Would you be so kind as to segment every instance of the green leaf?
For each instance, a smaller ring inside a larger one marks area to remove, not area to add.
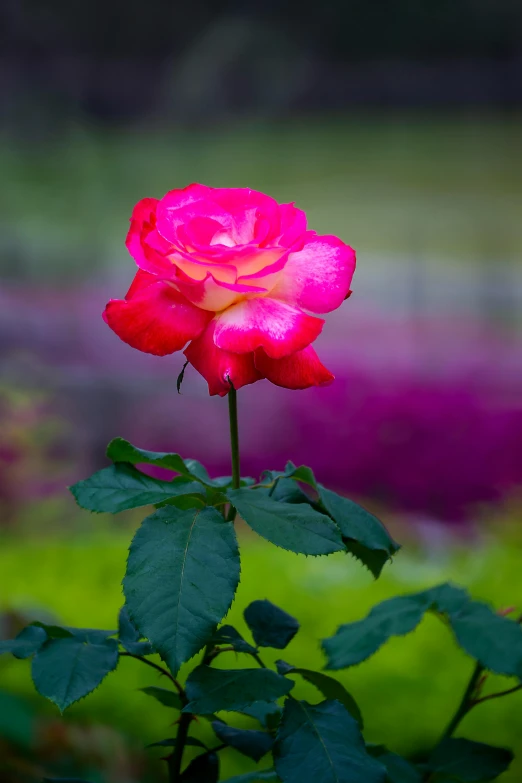
[[[229,500],[247,524],[260,535],[281,548],[295,552],[311,555],[324,555],[345,549],[339,530],[329,517],[316,511],[306,504],[291,504],[281,503],[270,497],[266,491],[248,489],[228,490]]]
[[[304,465],[297,467],[290,461],[286,464],[284,476],[298,482],[305,483],[317,491],[317,483],[312,469]]]
[[[419,593],[390,599],[373,608],[365,619],[341,626],[334,636],[323,641],[323,648],[328,658],[328,669],[339,669],[360,663],[377,651],[391,636],[404,635],[414,630],[426,611],[434,611],[446,617],[460,646],[487,669],[499,674],[522,677],[522,630],[518,623],[498,615],[486,604],[472,600],[465,590],[449,584],[443,584]]]
[[[201,482],[212,487],[221,487],[221,479],[215,480],[211,479],[206,468],[198,461],[193,459],[185,459],[184,462],[191,475]]]
[[[60,626],[43,623],[39,621],[35,621],[31,625],[44,630],[50,639],[61,639],[74,637],[83,642],[98,643],[102,643],[110,637],[115,636],[117,632],[114,630],[107,630],[84,628],[77,628],[66,626]]]
[[[169,498],[163,502],[154,504],[154,508],[158,509],[170,504],[181,510],[200,509],[208,505],[215,505],[209,501],[201,494],[189,494],[187,495],[181,495]]]
[[[34,684],[39,693],[54,702],[62,712],[69,706],[94,690],[102,681],[108,673],[115,669],[118,662],[118,645],[115,639],[107,639],[93,643],[74,636],[67,638],[50,639],[36,652],[32,665],[32,675]]]
[[[289,486],[296,486],[295,482],[299,482],[307,484],[312,488],[317,491],[317,485],[315,477],[311,468],[303,465],[297,468],[293,462],[288,461],[283,472],[266,470],[262,475],[262,483],[274,483],[271,493],[272,496],[276,494],[278,488],[281,484]],[[310,502],[310,498],[303,492],[304,499]]]
[[[122,438],[115,438],[109,445],[107,449],[107,457],[114,462],[129,463],[133,465],[142,464],[147,464],[171,470],[188,479],[193,479],[211,487],[217,487],[226,486],[229,482],[228,478],[211,479],[205,467],[195,459],[183,459],[180,455],[175,453],[153,452],[137,448]]]
[[[318,672],[304,668],[291,666],[282,661],[277,661],[276,663],[279,673],[286,675],[291,674],[297,674],[303,677],[303,679],[312,684],[319,690],[326,699],[335,700],[340,702],[357,722],[361,730],[363,729],[363,718],[357,703],[340,682],[333,678],[321,672]]]
[[[379,576],[385,563],[400,549],[399,545],[393,540],[384,526],[376,517],[354,502],[327,489],[323,485],[318,485],[320,499],[324,507],[340,528],[347,549],[371,571],[375,578]]]
[[[270,769],[269,770],[253,771],[227,779],[224,783],[259,783],[263,781],[278,781],[279,779],[275,771]]]
[[[450,583],[444,583],[419,594],[421,596],[425,595],[434,609],[442,614],[448,615],[453,615],[459,611],[471,601],[470,597],[466,590],[455,586]]]
[[[361,561],[372,573],[377,578],[385,564],[400,547],[390,536],[383,524],[373,515],[352,501],[329,490],[317,483],[312,470],[306,466],[296,467],[292,462],[288,462],[284,473],[267,472],[266,476],[268,480],[277,482],[271,494],[274,499],[290,503],[299,503],[306,502],[316,507],[314,501],[301,490],[290,486],[292,482],[300,482],[306,484],[316,492],[323,507],[339,527],[347,550]]]
[[[47,637],[52,638],[69,638],[74,636],[72,629],[64,627],[51,624],[44,623],[40,621],[36,621],[32,623],[33,626],[44,630]]]
[[[126,605],[124,605],[120,610],[118,620],[118,636],[119,640],[124,647],[126,643],[134,643],[140,641],[141,635],[131,619]]]
[[[388,783],[422,783],[423,778],[421,772],[417,769],[408,761],[397,754],[391,752],[385,747],[381,745],[375,746],[367,745],[368,752],[382,764],[387,769],[387,779]]]
[[[36,626],[30,625],[25,628],[12,640],[0,641],[0,654],[5,653],[11,653],[15,658],[24,659],[29,657],[35,653],[47,639],[47,635],[44,629]]]
[[[478,783],[495,779],[508,769],[513,759],[513,753],[509,750],[463,739],[447,738],[433,752],[428,762],[427,768],[434,773],[447,776],[451,779],[461,781],[465,783]]]
[[[216,753],[206,753],[199,756],[193,760],[182,774],[180,779],[181,783],[217,783],[219,776],[219,760]]]
[[[189,467],[188,468],[184,459],[178,454],[174,453],[154,452],[137,448],[124,439],[119,437],[112,440],[107,447],[106,455],[112,461],[116,463],[147,464],[167,469],[179,474],[188,478],[195,478]]]
[[[137,532],[131,544],[124,585],[127,606],[133,621],[167,663],[173,673],[208,642],[217,624],[227,612],[232,602],[239,580],[240,570],[239,551],[232,523],[225,522],[217,510],[209,507],[202,510],[181,511],[172,506],[166,506],[147,518]]]
[[[274,500],[279,502],[299,504],[300,503],[305,503],[310,504],[311,500],[299,486],[295,481],[289,478],[280,478],[272,490],[270,496]]]
[[[140,689],[144,693],[154,698],[164,706],[176,709],[181,710],[183,705],[179,696],[176,692],[163,688],[155,686],[148,686]]]
[[[522,629],[519,624],[505,617],[498,615],[486,604],[474,601],[468,601],[468,603],[449,616],[450,623],[459,644],[465,651],[490,671],[509,676],[516,676],[522,679]]]
[[[247,706],[242,708],[241,712],[246,715],[254,718],[260,722],[262,726],[271,730],[277,728],[282,714],[282,708],[275,702],[257,701]]]
[[[230,625],[223,625],[215,632],[210,641],[213,645],[223,645],[232,646],[236,652],[247,653],[251,654],[256,652],[256,648],[246,642],[236,629]]]
[[[184,707],[183,712],[192,712],[198,714],[214,713],[221,710],[228,711],[240,711],[258,701],[274,701],[290,692],[294,683],[268,669],[247,669],[231,670],[216,669],[206,666],[198,666],[188,677],[186,685],[187,696],[190,700],[188,705]]]
[[[239,729],[232,727],[221,721],[213,721],[212,727],[216,735],[221,742],[233,748],[257,762],[271,750],[274,742],[271,736],[267,733],[262,731]]]
[[[144,656],[152,654],[154,651],[151,644],[146,641],[142,642],[140,633],[132,621],[127,608],[125,605],[121,609],[119,615],[119,623],[118,635],[119,641],[126,651],[137,656]]]
[[[290,698],[286,702],[274,750],[275,768],[283,783],[302,783],[309,780],[319,783],[386,783],[386,769],[368,754],[357,723],[339,702],[328,700],[316,705]]]
[[[90,477],[73,485],[70,490],[77,502],[82,508],[96,512],[116,513],[129,509],[152,504],[158,504],[170,498],[187,495],[205,494],[199,482],[182,480],[164,481],[150,477],[128,464],[118,463],[98,471]]]
[[[335,670],[355,665],[365,660],[375,653],[390,637],[408,634],[416,628],[431,603],[427,594],[423,593],[389,599],[374,607],[365,619],[340,626],[335,635],[322,641],[322,646],[328,660],[327,669]]]
[[[269,647],[277,649],[284,649],[294,637],[299,629],[299,624],[296,619],[265,599],[252,602],[244,611],[244,618],[252,634],[256,644],[261,647]]]

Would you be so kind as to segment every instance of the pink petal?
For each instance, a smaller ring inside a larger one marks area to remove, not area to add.
[[[178,189],[174,189],[166,193],[164,197],[160,200],[162,209],[172,212],[183,208],[196,202],[206,201],[211,198],[213,188],[196,183],[192,183],[184,188]]]
[[[355,251],[335,236],[314,236],[308,238],[302,250],[290,254],[279,281],[272,292],[273,296],[298,305],[314,313],[325,313],[337,309],[348,295],[356,263]]]
[[[262,374],[255,368],[253,353],[240,355],[222,350],[216,347],[214,340],[214,331],[216,322],[214,319],[199,337],[191,342],[184,352],[185,356],[194,367],[208,382],[210,395],[226,396],[230,389],[230,381],[236,390],[263,378]]]
[[[195,228],[205,226],[201,219],[210,219],[224,230],[232,226],[232,219],[229,213],[212,199],[214,189],[202,185],[194,184],[182,190],[173,190],[167,193],[159,202],[157,206],[157,228],[161,236],[170,242],[176,244],[179,240],[179,229],[193,222]],[[207,233],[206,229],[201,232],[201,242]]]
[[[157,208],[157,227],[161,235],[174,244],[183,242],[188,249],[200,249],[206,245],[225,249],[248,244],[255,239],[257,245],[269,235],[270,226],[280,226],[279,206],[275,200],[265,194],[245,188],[210,188],[200,185],[192,185],[182,190],[169,191],[160,201]],[[190,235],[192,242],[189,248],[187,241]],[[211,226],[209,220],[218,225]]]
[[[130,227],[126,240],[126,246],[139,267],[154,274],[171,274],[175,271],[166,256],[170,246],[157,232],[155,227],[156,221],[156,211],[158,199],[146,198],[137,203],[132,213]]]
[[[232,217],[233,222],[232,237],[236,245],[247,244],[255,238],[257,242],[262,241],[268,233],[266,225],[277,225],[279,221],[279,205],[274,199],[264,193],[246,188],[215,188],[212,194],[212,199],[227,211]]]
[[[143,252],[141,241],[142,235],[149,233],[152,229],[155,220],[156,208],[159,199],[149,198],[144,198],[137,203],[134,207],[130,221],[130,227],[126,239],[126,245],[131,255],[137,262],[141,259]]]
[[[261,349],[255,350],[255,366],[269,381],[278,386],[295,390],[308,388],[314,386],[329,385],[334,379],[333,374],[323,366],[313,348],[310,346],[282,359],[272,359]]]
[[[196,216],[178,229],[178,237],[182,238],[185,246],[197,248],[199,246],[207,246],[211,244],[216,233],[222,230],[221,224],[217,221],[205,216]]]
[[[306,214],[301,210],[295,207],[293,203],[280,205],[280,237],[279,242],[282,246],[289,247],[295,243],[306,231],[307,223]]]
[[[160,356],[166,355],[182,349],[188,341],[198,336],[205,328],[212,316],[209,312],[199,309],[189,302],[169,284],[163,281],[149,282],[149,278],[154,277],[143,272],[138,272],[125,300],[110,300],[103,315],[105,321],[121,339],[132,347],[144,352]]]
[[[271,298],[260,297],[243,301],[229,308],[218,317],[214,337],[215,344],[224,350],[242,354],[251,352],[262,347],[271,358],[281,358],[304,348],[316,339],[323,327],[324,320],[310,316],[289,305]]]

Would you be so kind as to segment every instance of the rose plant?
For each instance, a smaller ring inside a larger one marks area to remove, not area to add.
[[[228,396],[233,475],[212,478],[201,463],[176,454],[146,451],[119,437],[110,443],[106,454],[112,464],[70,488],[79,505],[89,511],[116,513],[127,509],[154,505],[131,542],[123,588],[125,599],[116,630],[83,629],[33,622],[14,639],[0,643],[0,651],[31,660],[34,687],[62,710],[96,689],[125,656],[164,674],[171,688],[148,687],[145,692],[177,713],[175,736],[157,741],[164,749],[169,783],[216,783],[220,780],[219,751],[229,747],[258,763],[270,754],[273,762],[231,779],[229,783],[268,780],[296,783],[415,783],[426,781],[482,781],[495,779],[509,767],[511,751],[452,736],[463,718],[476,705],[519,689],[522,676],[522,631],[520,624],[449,584],[384,601],[362,620],[343,625],[321,644],[329,672],[355,666],[366,660],[390,638],[412,632],[427,612],[438,614],[475,665],[456,712],[432,752],[414,762],[364,740],[362,711],[345,687],[330,674],[300,668],[280,659],[274,671],[263,663],[262,648],[284,650],[300,629],[297,620],[262,597],[245,608],[244,616],[252,638],[248,641],[224,621],[240,581],[240,557],[234,522],[238,516],[260,536],[289,551],[318,557],[337,552],[350,553],[377,578],[399,548],[381,522],[359,505],[318,483],[311,468],[288,463],[283,470],[265,470],[259,479],[241,477],[236,390],[264,378],[291,390],[323,385],[334,380],[311,346],[324,324],[316,315],[336,309],[348,297],[355,264],[355,252],[336,237],[318,235],[307,229],[305,214],[290,203],[282,205],[265,195],[247,189],[216,189],[195,185],[168,193],[162,200],[143,199],[134,210],[126,243],[139,268],[125,299],[110,301],[103,316],[110,327],[133,348],[163,356],[184,349],[185,357],[207,380],[210,394]],[[217,742],[210,748],[190,734],[197,716],[210,721]],[[501,691],[484,693],[488,671],[516,679],[517,683]],[[322,699],[312,704],[298,697],[300,679],[314,685]],[[243,655],[250,666],[229,669],[217,665],[229,651]],[[234,727],[234,713],[243,713],[258,720],[258,730]],[[178,679],[180,667],[199,653],[201,657],[183,683]],[[171,472],[170,480],[155,478],[137,466],[155,466]],[[190,745],[198,754],[187,764],[185,752]]]

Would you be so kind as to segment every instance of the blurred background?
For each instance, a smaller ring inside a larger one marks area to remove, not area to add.
[[[329,317],[317,350],[338,379],[330,388],[291,393],[262,382],[240,391],[243,473],[255,475],[265,466],[280,470],[288,458],[311,465],[321,480],[378,512],[405,546],[378,584],[346,558],[310,559],[284,554],[242,530],[245,576],[230,618],[241,627],[241,612],[250,599],[267,597],[298,616],[304,628],[287,652],[292,663],[320,667],[317,640],[387,596],[453,578],[496,606],[522,606],[521,558],[522,548],[522,6],[514,0],[378,1],[218,0],[66,3],[62,0],[3,0],[0,10],[0,162],[2,173],[0,252],[0,639],[30,620],[46,617],[80,626],[112,627],[119,607],[126,546],[140,517],[132,514],[111,520],[77,510],[64,487],[105,464],[104,446],[119,434],[147,449],[172,450],[200,459],[216,474],[229,473],[226,401],[208,397],[205,381],[188,367],[180,397],[174,383],[183,363],[180,355],[162,359],[141,355],[119,341],[100,319],[106,300],[123,296],[136,269],[123,244],[132,207],[140,199],[197,181],[210,185],[252,187],[307,210],[311,229],[337,235],[357,249],[358,263],[351,300]],[[0,661],[0,782],[30,783],[47,774],[87,776],[94,783],[139,783],[161,779],[160,752],[143,747],[172,733],[170,712],[138,691],[152,679],[125,661],[94,696],[72,708],[63,719],[32,692],[28,665],[4,656]],[[416,755],[438,737],[465,685],[472,664],[429,617],[414,637],[395,641],[369,663],[341,676],[364,709],[367,739]],[[522,757],[522,700],[521,694],[476,708],[461,728],[467,737],[513,746]],[[227,750],[224,763],[229,774],[249,768],[239,755]],[[522,780],[522,758],[502,780]]]

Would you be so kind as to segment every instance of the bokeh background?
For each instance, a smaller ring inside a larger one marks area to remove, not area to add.
[[[358,251],[358,265],[350,301],[329,317],[317,349],[338,380],[328,389],[288,392],[261,382],[240,392],[243,473],[255,475],[264,467],[281,468],[288,458],[311,465],[320,479],[378,512],[405,546],[378,584],[347,558],[308,559],[279,552],[242,529],[244,580],[230,618],[242,628],[241,612],[250,599],[266,597],[297,615],[304,629],[286,653],[294,664],[322,666],[317,640],[389,595],[454,578],[497,607],[522,607],[521,553],[522,417],[522,6],[513,0],[441,0],[437,3],[322,0],[321,4],[294,0],[218,0],[66,3],[62,0],[3,0],[0,10],[3,43],[0,54],[2,198],[0,244],[0,639],[30,620],[45,617],[81,626],[112,627],[119,607],[126,546],[140,517],[130,513],[114,520],[77,510],[64,487],[105,464],[104,445],[117,434],[149,449],[172,450],[203,460],[215,474],[229,472],[226,401],[208,398],[205,382],[188,368],[181,395],[175,394],[181,356],[159,359],[135,353],[104,326],[100,314],[108,298],[122,296],[135,270],[123,244],[133,204],[197,180],[208,185],[253,187],[306,209],[312,229],[341,236]],[[28,665],[3,656],[0,662],[0,780],[4,783],[33,783],[45,773],[82,775],[97,783],[141,783],[161,779],[160,753],[144,745],[172,734],[172,714],[137,690],[153,679],[127,661],[95,694],[62,717],[33,693]],[[368,739],[416,757],[438,737],[463,690],[471,665],[436,620],[428,617],[413,637],[394,641],[369,663],[341,675],[365,712]],[[503,781],[522,780],[522,699],[522,693],[477,708],[461,727],[466,737],[514,746],[520,757]],[[227,750],[224,764],[229,774],[248,768],[247,761]]]

